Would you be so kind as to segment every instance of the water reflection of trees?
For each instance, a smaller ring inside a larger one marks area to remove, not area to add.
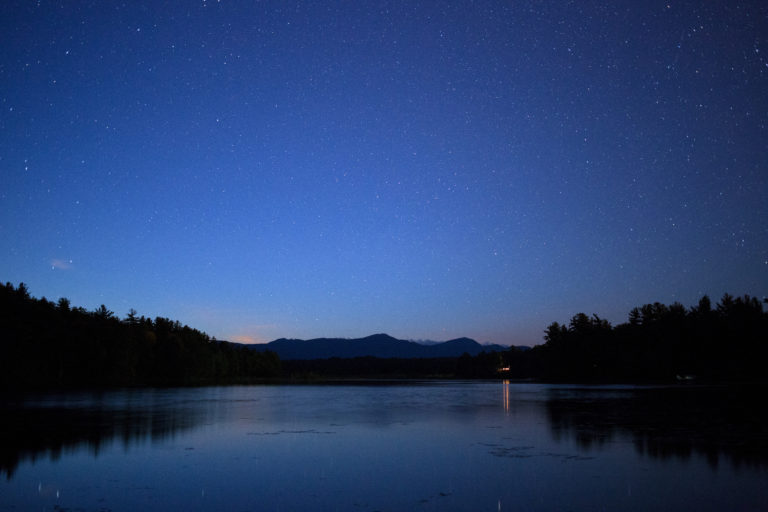
[[[571,390],[553,389],[546,403],[546,408],[553,436],[558,440],[570,436],[584,449],[589,450],[622,436],[630,436],[638,453],[665,460],[674,457],[685,460],[696,454],[704,456],[712,467],[716,467],[722,459],[728,460],[737,468],[742,465],[768,467],[768,414],[763,407],[765,389],[730,387],[713,388],[680,386],[675,388],[657,388],[607,391],[603,388]]]
[[[126,448],[139,443],[169,438],[181,431],[191,429],[203,421],[204,411],[190,408],[120,407],[75,407],[69,406],[35,407],[7,403],[0,406],[3,420],[0,427],[0,473],[11,479],[20,463],[46,457],[56,461],[64,454],[86,449],[96,457],[104,448],[114,442],[120,442]]]

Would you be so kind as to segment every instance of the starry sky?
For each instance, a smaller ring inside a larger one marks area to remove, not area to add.
[[[768,295],[768,6],[765,2],[555,1],[202,1],[102,2],[9,0],[0,9],[0,281],[26,282],[32,295],[94,309],[103,303],[123,318],[131,307],[141,315],[171,317],[221,339],[258,343],[278,338],[357,337],[383,331],[398,338],[445,340],[461,336],[502,344],[540,344],[545,326],[583,312],[623,323],[630,308],[651,302],[694,304],[703,293],[719,300],[723,293]]]

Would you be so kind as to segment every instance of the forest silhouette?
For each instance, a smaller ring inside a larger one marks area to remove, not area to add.
[[[7,389],[74,387],[219,384],[259,382],[267,380],[303,380],[343,378],[498,378],[569,382],[663,382],[692,379],[703,382],[768,381],[768,315],[757,297],[724,295],[714,307],[706,295],[690,310],[677,302],[668,306],[657,302],[630,310],[627,322],[614,326],[597,315],[575,314],[567,325],[554,322],[544,330],[544,343],[533,347],[512,347],[508,350],[449,358],[408,359],[365,357],[348,359],[332,358],[282,362],[275,353],[254,351],[246,346],[219,341],[195,329],[166,318],[138,316],[132,308],[122,320],[104,305],[92,311],[72,306],[65,297],[55,302],[31,297],[25,283],[0,285],[0,387]]]
[[[669,380],[726,381],[746,381],[765,380],[768,375],[768,313],[763,311],[763,302],[749,295],[734,297],[726,293],[715,307],[705,294],[696,306],[686,309],[681,303],[666,305],[656,302],[631,309],[627,322],[615,326],[596,315],[590,317],[583,313],[575,314],[566,326],[555,321],[547,327],[544,335],[545,343],[526,351],[514,349],[503,355],[505,371],[510,377],[524,378],[529,377],[550,381],[665,381]]]
[[[3,388],[25,388],[209,384],[242,382],[280,376],[280,361],[273,352],[258,353],[241,346],[218,341],[204,333],[161,316],[154,319],[139,316],[132,308],[124,319],[120,319],[103,305],[93,311],[71,306],[69,299],[62,298],[56,303],[31,297],[23,282],[16,289],[10,282],[0,286],[0,329],[3,334],[0,346],[0,381]]]

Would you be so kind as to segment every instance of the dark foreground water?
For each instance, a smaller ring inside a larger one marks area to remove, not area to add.
[[[768,434],[763,396],[740,389],[685,386],[665,388],[556,386],[551,385],[453,381],[418,383],[366,383],[349,385],[225,387],[41,394],[2,398],[0,511],[164,511],[168,510],[287,511],[328,510],[350,511],[649,510],[768,510]]]

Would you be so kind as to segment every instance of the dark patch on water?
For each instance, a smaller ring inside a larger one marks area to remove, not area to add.
[[[249,432],[245,435],[262,436],[275,436],[285,434],[315,434],[326,435],[335,434],[338,432],[332,431],[320,431],[313,429],[307,430],[282,430],[278,431],[258,432]]]
[[[506,447],[495,445],[488,453],[496,457],[509,458],[529,458],[534,455],[527,451],[534,447],[528,446]]]

